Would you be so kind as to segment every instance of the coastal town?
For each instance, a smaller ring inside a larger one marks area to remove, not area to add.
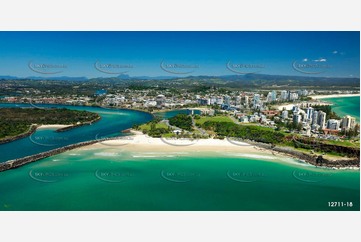
[[[170,209],[181,210],[214,209],[275,210],[300,209],[295,200],[308,203],[302,209],[330,210],[329,202],[334,200],[351,202],[347,210],[359,209],[359,186],[355,181],[359,179],[360,159],[360,120],[359,107],[360,93],[358,76],[298,74],[292,67],[293,56],[284,59],[284,68],[290,71],[268,69],[261,73],[236,74],[245,68],[237,69],[236,58],[229,62],[219,60],[213,74],[213,68],[186,70],[183,65],[170,65],[171,60],[148,63],[149,70],[132,69],[125,73],[100,73],[90,59],[79,62],[84,68],[73,66],[77,73],[69,73],[71,65],[54,65],[62,68],[63,74],[43,74],[35,71],[50,73],[49,64],[35,70],[19,64],[19,70],[25,67],[26,73],[14,72],[4,72],[0,77],[0,189],[4,195],[0,200],[0,210],[44,209],[95,210],[165,210]],[[69,192],[69,199],[59,199],[65,191]],[[102,68],[106,59],[96,61]],[[107,72],[117,71],[110,65]],[[40,200],[33,192],[45,197]],[[30,67],[38,67],[33,60]],[[102,198],[99,204],[94,198]],[[279,196],[286,200],[280,203]],[[232,69],[226,68],[227,62]]]
[[[35,90],[25,90],[25,95],[17,96],[4,96],[0,98],[0,102],[9,103],[18,103],[45,104],[81,105],[88,106],[99,106],[107,108],[132,109],[147,111],[153,113],[184,109],[194,110],[198,110],[202,116],[210,116],[225,115],[230,117],[236,124],[253,124],[299,134],[305,136],[333,140],[338,140],[351,131],[353,137],[358,135],[358,125],[355,118],[349,115],[340,117],[326,108],[332,104],[318,97],[329,97],[333,94],[346,96],[359,95],[356,91],[326,92],[302,89],[298,90],[265,91],[259,92],[229,91],[216,88],[210,88],[200,92],[194,92],[187,90],[181,90],[167,89],[159,91],[154,89],[145,88],[125,89],[110,93],[105,89],[97,90],[93,95],[85,96],[74,95],[62,96],[54,96]]]
[[[0,40],[0,218],[1,238],[3,242],[23,241],[56,242],[120,240],[126,242],[140,241],[173,242],[197,241],[203,242],[242,240],[246,241],[305,242],[336,242],[360,240],[360,218],[361,86],[360,78],[361,16],[355,1],[343,1],[336,4],[306,0],[301,2],[269,1],[216,1],[204,3],[197,1],[74,1],[51,2],[43,0],[28,1],[14,0],[1,3]]]

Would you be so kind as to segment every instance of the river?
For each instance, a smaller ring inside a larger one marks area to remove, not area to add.
[[[152,119],[152,115],[148,113],[132,110],[120,109],[106,109],[98,107],[74,106],[37,104],[38,107],[43,108],[49,108],[53,107],[60,108],[66,108],[74,110],[84,110],[97,113],[101,116],[101,120],[90,125],[87,125],[75,128],[65,132],[55,132],[55,128],[40,129],[30,136],[8,143],[0,145],[0,162],[23,157],[72,144],[90,140],[98,139],[108,137],[127,135],[120,132],[121,131],[132,127],[133,124],[141,124],[149,121]],[[11,107],[15,108],[24,107],[33,107],[29,104],[0,104],[0,107]]]
[[[283,211],[326,210],[335,211],[360,210],[360,170],[334,170],[316,167],[288,158],[277,156],[270,157],[250,155],[243,153],[229,153],[216,150],[209,152],[176,152],[164,151],[145,152],[141,150],[131,152],[122,147],[109,147],[105,145],[99,148],[83,147],[40,160],[16,169],[0,172],[0,210],[9,211],[46,211],[51,210],[58,211],[149,210],[163,211],[168,210],[200,210]],[[99,137],[119,135],[121,130],[127,129],[136,123],[143,123],[153,118],[150,114],[131,110],[112,110],[90,107],[64,106],[71,109],[84,110],[100,113],[102,119],[93,125],[80,127],[61,133],[56,133],[52,130],[38,130],[34,135],[11,143],[0,145],[1,160],[32,154],[68,144],[92,139]],[[331,207],[328,202],[343,202],[343,206]],[[2,104],[2,106],[20,107],[15,105]],[[43,108],[55,105],[42,105]]]

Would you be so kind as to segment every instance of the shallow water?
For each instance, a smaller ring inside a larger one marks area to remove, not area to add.
[[[342,116],[349,115],[355,117],[357,122],[359,123],[360,121],[360,96],[357,96],[353,97],[346,97],[332,98],[322,99],[322,100],[330,102],[334,104],[333,106],[332,104],[332,110],[336,112],[339,116],[344,117]]]
[[[152,119],[152,115],[148,113],[131,110],[123,110],[107,109],[95,107],[75,106],[51,105],[37,105],[37,106],[46,108],[53,107],[61,108],[63,107],[75,110],[84,110],[98,113],[102,119],[96,122],[91,125],[87,125],[79,127],[63,132],[55,132],[56,128],[40,129],[30,136],[11,142],[0,145],[0,162],[18,158],[50,150],[72,144],[90,140],[98,139],[106,137],[119,136],[125,135],[121,131],[132,127],[133,124],[139,124],[147,122]],[[27,104],[0,104],[0,107],[12,107],[16,108],[21,107],[32,107]]]
[[[359,170],[334,170],[314,167],[305,163],[289,158],[264,154],[255,155],[238,152],[227,153],[219,152],[169,152],[166,148],[161,152],[127,151],[125,147],[104,146],[99,148],[84,147],[46,158],[16,169],[0,172],[0,210],[173,210],[256,210],[325,210],[338,211],[360,209]],[[93,139],[98,137],[119,135],[119,131],[130,127],[136,122],[142,123],[151,119],[150,114],[128,110],[110,110],[82,107],[68,107],[74,109],[96,111],[102,116],[102,120],[90,126],[85,126],[62,133],[56,133],[52,130],[38,130],[33,136],[0,146],[0,161],[35,153],[72,143]],[[348,206],[329,207],[327,202],[348,202]]]
[[[359,210],[359,170],[335,170],[318,168],[287,158],[279,157],[274,161],[274,156],[254,158],[223,155],[216,152],[201,153],[173,152],[129,152],[122,148],[106,148],[96,149],[79,149],[70,151],[12,170],[0,173],[0,210],[191,210],[329,210]],[[353,202],[353,207],[329,207],[328,202]]]

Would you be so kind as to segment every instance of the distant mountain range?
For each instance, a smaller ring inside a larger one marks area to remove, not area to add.
[[[95,78],[79,77],[60,76],[58,77],[38,76],[20,77],[5,75],[1,76],[0,74],[0,81],[1,79],[8,80],[36,80],[62,80],[67,81],[65,80],[74,81],[84,81],[89,80]],[[115,77],[111,77],[112,78],[116,78],[126,80],[132,80],[130,79],[139,80],[158,80],[173,79],[178,77],[172,76],[156,76],[152,77],[148,76],[139,76],[129,77],[131,76],[125,74],[121,74],[121,75]],[[99,77],[95,79],[100,79],[105,78],[103,79],[108,79],[109,77]]]
[[[51,77],[41,76],[43,77],[37,76],[22,77],[10,76],[0,76],[0,81],[1,79],[6,80],[60,80],[67,81],[65,80],[74,81],[83,81],[90,80],[86,77],[71,77],[67,76]]]
[[[57,77],[44,77],[32,76],[24,78],[20,78],[13,76],[0,76],[0,80],[43,80],[66,81],[82,81],[116,83],[123,83],[129,85],[135,84],[138,85],[153,85],[168,86],[175,85],[190,86],[203,84],[204,85],[215,85],[229,87],[243,87],[286,86],[316,86],[335,87],[339,86],[354,87],[359,87],[361,79],[352,77],[326,77],[304,76],[275,75],[257,74],[233,75],[211,76],[207,76],[203,75],[199,76],[188,76],[184,77],[176,76],[157,76],[153,77],[149,76],[130,76],[125,73],[115,77],[100,77],[96,78],[76,77],[61,76]]]

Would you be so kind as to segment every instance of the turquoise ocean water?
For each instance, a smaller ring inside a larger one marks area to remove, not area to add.
[[[96,210],[177,210],[238,210],[242,211],[307,210],[324,210],[339,211],[360,209],[360,175],[359,170],[334,170],[314,167],[296,160],[279,156],[253,157],[242,153],[200,152],[170,152],[166,150],[159,152],[129,152],[125,147],[110,147],[105,145],[95,149],[87,147],[70,151],[38,161],[16,169],[0,172],[0,210],[8,211],[29,210]],[[80,140],[93,139],[94,135],[107,136],[119,134],[119,130],[131,127],[133,122],[145,122],[150,119],[149,114],[127,110],[116,111],[91,109],[102,114],[102,122],[63,133],[62,139],[54,135],[54,130],[45,130],[33,137],[36,143],[29,141],[29,137],[0,147],[1,157],[16,157],[50,148],[42,144],[51,143],[60,145]],[[329,202],[342,202],[345,206],[329,207]]]
[[[332,110],[336,112],[338,115],[342,117],[346,115],[350,115],[356,118],[357,122],[360,123],[360,96],[356,96],[354,97],[345,97],[333,98],[321,99],[332,103],[333,103],[332,108]]]

